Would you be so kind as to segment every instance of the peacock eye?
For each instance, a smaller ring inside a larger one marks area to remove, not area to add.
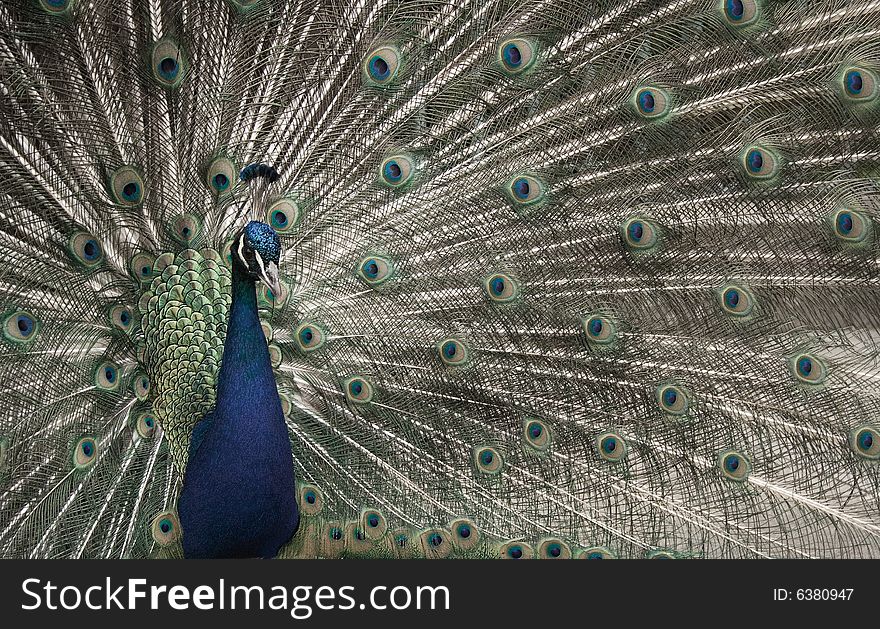
[[[119,204],[129,206],[134,206],[142,202],[144,186],[142,178],[132,167],[124,166],[114,172],[111,178],[111,188],[115,199]]]
[[[500,556],[504,559],[512,559],[516,560],[521,559],[530,559],[532,556],[532,550],[529,545],[519,542],[509,542],[501,547]]]
[[[644,87],[639,89],[634,93],[633,100],[637,113],[644,118],[659,118],[668,113],[670,101],[668,94],[662,89],[654,87]]]
[[[64,13],[69,10],[72,5],[72,0],[40,0],[43,8],[47,11],[54,14],[59,14]]]
[[[853,430],[850,434],[850,443],[851,447],[855,453],[869,460],[876,460],[880,459],[880,432],[872,426],[862,426]]]
[[[547,450],[551,444],[552,438],[552,434],[548,425],[538,418],[525,418],[523,425],[523,438],[526,444],[539,451]]]
[[[142,283],[146,283],[151,281],[153,277],[152,269],[155,262],[155,256],[145,252],[138,252],[129,261],[129,270],[132,275]]]
[[[188,245],[196,240],[201,235],[201,223],[198,218],[191,214],[183,214],[174,218],[171,222],[170,228],[172,237],[181,244]]]
[[[499,45],[497,55],[500,66],[504,73],[510,76],[519,75],[534,66],[537,60],[537,45],[535,41],[524,38],[513,38],[504,41]]]
[[[805,384],[821,384],[825,379],[827,374],[827,370],[823,361],[812,354],[804,353],[795,356],[790,365],[791,371],[797,380]]]
[[[299,348],[305,352],[310,352],[316,350],[322,346],[325,340],[325,336],[322,330],[316,325],[309,323],[303,323],[296,329],[296,338]]]
[[[122,305],[115,305],[110,308],[109,317],[111,324],[116,328],[124,332],[130,330],[133,319],[132,314],[130,309]]]
[[[617,332],[615,323],[609,317],[599,314],[595,314],[588,317],[583,320],[583,327],[588,342],[592,344],[603,345],[607,345],[611,343],[615,340]]]
[[[494,447],[486,447],[476,448],[474,455],[474,460],[477,471],[487,474],[496,474],[501,471],[504,463],[503,457]]]
[[[742,454],[736,451],[730,450],[721,453],[718,458],[718,465],[724,477],[730,480],[739,481],[743,481],[747,479],[751,469],[751,465],[748,459]]]
[[[414,163],[411,157],[404,155],[395,155],[386,158],[382,163],[380,167],[380,176],[382,181],[388,186],[394,188],[400,188],[410,182],[414,173]]]
[[[73,462],[76,469],[84,469],[93,464],[97,457],[98,451],[97,443],[93,437],[84,437],[75,442],[73,454]]]
[[[150,384],[149,379],[143,371],[135,372],[132,382],[133,391],[138,400],[144,401],[149,397],[150,389]]]
[[[638,218],[632,218],[623,223],[621,230],[625,242],[630,248],[638,250],[644,250],[652,248],[658,242],[658,231],[653,223],[644,219]]]
[[[538,546],[538,552],[537,556],[542,559],[567,559],[571,557],[571,551],[568,544],[559,539],[554,538],[550,538],[541,541]]]
[[[167,39],[157,42],[153,49],[152,60],[153,73],[156,79],[162,84],[169,87],[178,85],[184,76],[183,68],[184,63],[182,51],[176,42]]]
[[[39,325],[36,320],[31,314],[24,311],[16,311],[7,315],[4,324],[4,336],[10,341],[22,343],[32,341]]]
[[[225,157],[218,157],[213,160],[209,166],[206,173],[206,182],[210,190],[216,195],[221,195],[229,191],[235,179],[237,171],[232,161]]]
[[[484,286],[487,294],[492,301],[503,303],[511,301],[518,296],[519,288],[518,283],[508,275],[500,273],[493,275],[486,279]]]
[[[864,241],[870,233],[871,222],[859,212],[847,209],[836,210],[832,217],[833,228],[835,236],[842,241],[848,243],[858,243]]]
[[[462,342],[457,339],[451,338],[445,340],[440,343],[439,348],[440,357],[445,364],[450,365],[462,365],[469,357],[469,352]]]
[[[857,67],[850,67],[843,71],[842,82],[843,95],[852,100],[859,101],[865,101],[874,99],[877,94],[877,77],[873,72],[865,68]]]
[[[615,432],[608,432],[600,434],[597,438],[596,443],[598,452],[601,458],[607,461],[614,462],[618,462],[624,459],[627,455],[628,451],[627,444],[624,438]]]
[[[507,186],[507,191],[514,204],[520,206],[529,206],[537,204],[545,198],[546,191],[543,183],[533,176],[522,174],[511,179]]]
[[[684,415],[688,412],[689,406],[689,400],[685,391],[677,385],[673,384],[667,384],[657,387],[656,392],[656,396],[658,404],[663,411],[672,415]]]
[[[743,152],[742,162],[746,175],[755,179],[767,179],[771,178],[777,174],[779,166],[779,161],[773,153],[767,149],[759,146],[750,146]]]
[[[90,268],[95,267],[103,261],[103,250],[99,241],[93,236],[86,232],[75,232],[70,238],[68,246],[70,252],[76,260],[85,266]]]
[[[143,412],[135,419],[135,430],[141,438],[148,439],[152,437],[156,428],[156,423],[154,417],[147,412]]]
[[[162,546],[167,546],[172,544],[178,540],[180,535],[180,525],[176,514],[170,511],[166,511],[155,516],[151,525],[151,531],[153,539]]]
[[[737,27],[750,24],[756,20],[758,15],[758,9],[756,0],[721,0],[721,9],[726,20],[731,25]]]
[[[369,381],[362,377],[356,376],[345,381],[345,390],[347,399],[352,402],[362,404],[370,402],[373,396],[373,388]]]
[[[291,199],[284,198],[274,202],[269,208],[267,212],[267,222],[279,233],[284,233],[289,231],[298,224],[300,215],[299,207],[297,203]]]
[[[386,85],[394,79],[398,72],[400,65],[400,53],[394,46],[384,46],[376,49],[366,56],[364,63],[364,71],[369,83],[380,86]]]
[[[754,299],[749,291],[742,287],[737,285],[728,285],[722,289],[720,295],[721,305],[724,311],[729,314],[741,317],[748,315],[752,312],[754,305]]]
[[[107,361],[99,364],[96,369],[94,379],[95,385],[99,388],[108,391],[115,391],[119,386],[119,369],[114,363]]]
[[[596,560],[611,559],[615,558],[614,554],[608,549],[603,547],[591,547],[578,552],[575,558],[581,559]]]
[[[378,285],[390,278],[393,270],[392,262],[388,259],[380,256],[369,256],[361,260],[358,267],[358,271],[361,278],[370,285]]]

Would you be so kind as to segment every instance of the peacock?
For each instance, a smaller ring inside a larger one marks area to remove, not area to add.
[[[880,557],[880,179],[880,1],[851,0],[9,0],[0,11],[0,556],[41,558],[843,558]]]

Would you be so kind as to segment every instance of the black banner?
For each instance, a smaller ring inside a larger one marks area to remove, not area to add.
[[[433,627],[459,623],[464,627],[519,627],[527,623],[574,624],[652,622],[687,625],[711,623],[744,626],[775,619],[786,622],[827,618],[837,623],[850,619],[876,624],[880,592],[877,586],[878,561],[848,561],[518,561],[141,561],[42,561],[6,560],[0,563],[0,616],[8,628],[10,621],[42,623],[52,621],[101,627],[148,621],[255,622],[257,627],[298,625],[338,627],[345,622]]]

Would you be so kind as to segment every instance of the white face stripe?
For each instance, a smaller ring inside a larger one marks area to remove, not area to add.
[[[260,273],[262,277],[266,277],[266,270],[265,265],[262,258],[260,254],[257,250],[253,250],[257,261],[260,268]]]
[[[248,267],[247,261],[244,259],[243,252],[243,245],[245,237],[243,233],[239,240],[239,244],[237,250],[237,254],[241,263],[242,263],[247,270]]]

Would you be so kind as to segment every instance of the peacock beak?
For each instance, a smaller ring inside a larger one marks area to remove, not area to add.
[[[281,287],[278,266],[273,262],[269,262],[260,273],[262,281],[269,287],[276,300],[280,298],[281,294]]]

